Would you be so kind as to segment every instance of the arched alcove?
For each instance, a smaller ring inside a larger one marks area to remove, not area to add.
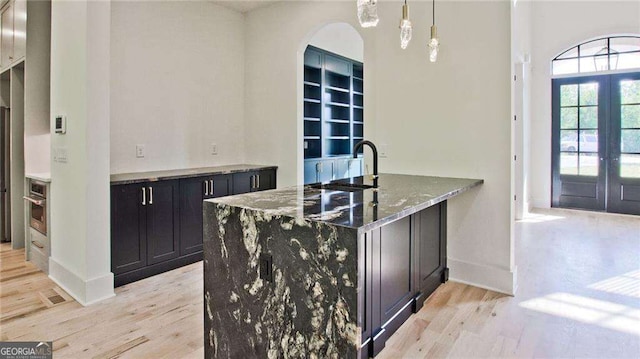
[[[352,25],[342,22],[334,22],[321,25],[309,33],[299,47],[298,84],[299,82],[298,133],[299,142],[298,151],[298,183],[320,182],[327,180],[362,174],[362,160],[352,161],[350,157],[353,145],[364,138],[364,67],[364,42],[362,36]]]

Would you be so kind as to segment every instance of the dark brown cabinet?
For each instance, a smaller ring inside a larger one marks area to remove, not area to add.
[[[205,199],[276,188],[276,169],[268,169],[228,174],[207,176],[111,186],[111,254],[115,285],[118,286],[183,266],[201,260],[203,247],[203,203]]]
[[[361,239],[363,245],[360,250],[361,259],[359,272],[363,279],[363,289],[360,294],[362,333],[362,358],[373,357],[383,349],[386,341],[410,315],[421,308],[425,300],[446,278],[446,201],[433,206],[365,233]]]
[[[178,181],[163,181],[159,182],[116,186],[112,186],[112,204],[111,208],[112,236],[111,246],[112,254],[112,270],[114,274],[123,273],[149,265],[175,258],[179,255],[178,240],[178,213],[176,204],[178,199]]]
[[[218,176],[201,177],[190,179],[184,179],[180,181],[180,254],[184,255],[201,251],[203,247],[203,200],[210,198],[214,198],[229,195],[231,191],[231,179],[229,175],[216,175]]]
[[[144,209],[141,205],[143,197],[141,185],[119,185],[111,187],[111,246],[112,272],[116,275],[138,269],[147,265],[146,236],[146,214]]]
[[[237,173],[233,174],[233,194],[239,194],[272,189],[276,189],[276,171],[273,169],[269,169],[265,170],[255,171]]]

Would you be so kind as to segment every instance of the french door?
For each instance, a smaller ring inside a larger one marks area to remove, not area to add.
[[[640,214],[640,73],[621,74],[555,79],[552,83],[552,206],[557,207],[574,208],[632,214]]]

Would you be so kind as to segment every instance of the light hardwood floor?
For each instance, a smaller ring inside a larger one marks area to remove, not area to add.
[[[410,318],[388,342],[380,358],[478,358],[495,357],[542,358],[547,357],[640,358],[640,218],[570,211],[551,210],[537,213],[516,225],[516,258],[519,287],[517,294],[513,297],[459,283],[449,282],[440,287],[429,299],[422,310]],[[22,260],[25,252],[12,250],[4,243],[0,247],[0,340],[50,340],[54,342],[54,358],[202,358],[203,354],[202,264],[198,263],[116,289],[116,297],[89,307],[82,307],[61,290],[44,274]]]

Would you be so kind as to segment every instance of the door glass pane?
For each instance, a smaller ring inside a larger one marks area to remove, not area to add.
[[[598,85],[599,84],[595,83],[580,84],[580,106],[591,105],[597,105],[597,99],[598,101],[597,95]]]
[[[570,153],[562,152],[560,155],[560,173],[564,175],[578,175],[578,161],[577,163],[578,158],[577,153]]]
[[[620,157],[620,176],[628,178],[640,178],[640,154],[622,154]]]
[[[640,104],[640,80],[626,80],[624,81],[620,81],[620,88],[621,104]]]
[[[598,176],[598,153],[580,153],[579,158],[579,175],[586,176]]]
[[[621,130],[621,145],[620,143],[621,152],[626,153],[640,153],[640,130]]]
[[[578,146],[580,152],[598,152],[598,139],[597,130],[581,130],[579,139]]]
[[[577,130],[561,130],[560,139],[561,137],[561,151],[565,151],[576,152],[578,149],[577,134]]]
[[[640,128],[640,105],[621,105],[621,128]]]
[[[560,103],[561,107],[570,106],[578,106],[578,85],[563,85],[560,87],[561,103]]]
[[[561,108],[561,129],[577,129],[578,125],[578,107],[570,107],[568,108]]]
[[[598,129],[598,106],[592,106],[590,107],[580,107],[580,128],[585,129]]]

